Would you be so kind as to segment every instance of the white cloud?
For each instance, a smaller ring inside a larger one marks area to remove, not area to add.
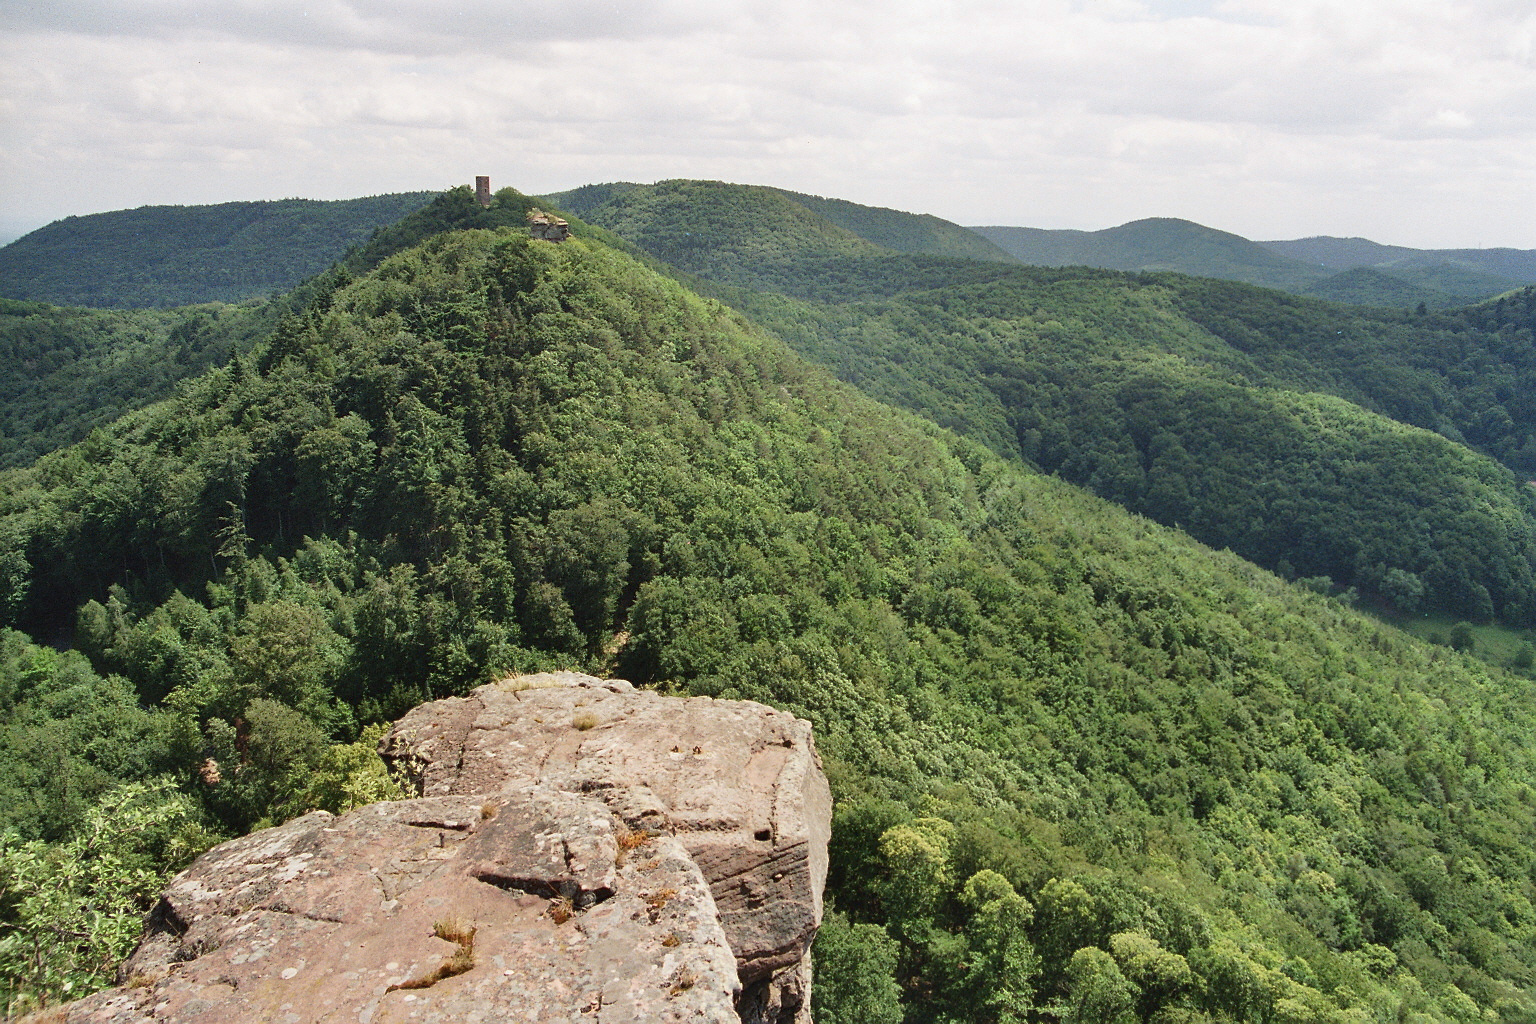
[[[821,0],[546,0],[362,3],[234,0],[216,8],[183,0],[13,2],[0,13],[0,219],[37,218],[153,202],[202,202],[299,194],[331,197],[446,185],[483,173],[532,191],[592,181],[687,176],[759,182],[935,213],[965,222],[1100,227],[1141,216],[1179,215],[1249,235],[1366,234],[1406,244],[1536,244],[1536,68],[1531,61],[1536,20],[1527,0],[957,0]]]

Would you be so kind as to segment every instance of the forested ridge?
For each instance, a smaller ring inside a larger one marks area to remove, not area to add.
[[[1420,250],[1380,245],[1364,239],[1317,238],[1263,243],[1180,219],[1149,218],[1098,231],[1054,230],[1002,226],[972,228],[1026,264],[1052,266],[1078,265],[1129,271],[1169,271],[1247,283],[1328,299],[1382,307],[1462,305],[1513,290],[1536,279],[1536,252],[1513,250]]]
[[[756,198],[741,187],[695,182],[631,187],[617,200],[588,197],[587,215],[665,259],[659,231],[700,239],[721,237],[720,219],[773,232],[753,245],[770,259],[739,259],[737,242],[690,256],[683,266],[713,283],[702,286],[774,329],[799,350],[884,401],[896,402],[1130,508],[1292,577],[1406,612],[1420,609],[1528,628],[1536,623],[1536,507],[1523,481],[1536,474],[1536,289],[1525,289],[1485,304],[1451,311],[1392,311],[1348,307],[1239,283],[1167,273],[1129,274],[1078,267],[1018,268],[913,254],[845,253],[835,259],[822,254],[808,229],[775,230],[772,216],[747,217],[736,209]],[[682,197],[717,194],[716,201],[683,202]]]
[[[817,947],[818,1021],[1528,1021],[1536,1017],[1536,693],[1531,682],[1416,643],[1348,609],[842,384],[718,301],[700,297],[586,233],[552,246],[511,227],[427,234],[423,225],[518,219],[530,201],[507,190],[481,214],[450,193],[385,245],[307,287],[308,303],[262,341],[77,443],[0,476],[0,696],[0,980],[10,1010],[102,984],[162,874],[213,841],[314,806],[336,810],[398,792],[372,751],[378,723],[509,670],[572,667],[613,672],[667,691],[760,699],[811,719],[837,797],[829,917]],[[893,316],[905,306],[876,304],[843,314]]]
[[[276,312],[259,303],[236,306],[215,303],[167,310],[92,310],[0,299],[0,468],[28,465],[46,452],[83,438],[88,432],[152,401],[169,396],[179,380],[226,362],[233,353],[248,348],[275,325]]]
[[[221,365],[277,330],[276,349],[324,305],[314,306],[315,300],[393,253],[446,230],[521,225],[534,202],[513,190],[502,190],[485,209],[475,202],[471,190],[461,185],[435,202],[373,232],[331,264],[285,293],[234,305],[215,302],[157,310],[93,309],[0,299],[0,468],[26,465],[45,453],[87,436],[90,430],[170,394],[176,383],[210,366]],[[628,244],[598,229],[582,227],[623,249]],[[202,216],[208,208],[192,208]]]
[[[287,290],[329,266],[351,247],[366,242],[372,233],[430,202],[436,192],[415,192],[330,202],[301,199],[194,206],[157,206],[63,218],[0,248],[0,298],[47,302],[58,305],[127,308],[163,308],[216,301],[231,303]]]

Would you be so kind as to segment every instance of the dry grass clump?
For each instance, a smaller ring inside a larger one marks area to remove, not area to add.
[[[509,676],[495,681],[491,684],[498,690],[515,694],[529,690],[559,687],[565,685],[547,674],[530,674]]]
[[[575,912],[574,903],[571,897],[562,894],[549,901],[548,916],[557,924],[567,923]]]
[[[474,941],[477,927],[458,917],[451,917],[434,922],[433,933],[435,937],[454,943],[458,948],[435,969],[415,978],[390,986],[386,991],[430,988],[439,981],[465,973],[475,966]]]
[[[596,714],[589,710],[580,710],[573,715],[572,726],[579,731],[587,731],[598,725],[600,720]]]
[[[456,916],[436,921],[433,926],[433,933],[435,937],[454,943],[462,947],[472,947],[477,927]]]
[[[653,833],[643,829],[631,829],[621,825],[616,834],[618,850],[615,862],[617,867],[623,867],[626,863],[629,854],[642,846],[653,838]]]

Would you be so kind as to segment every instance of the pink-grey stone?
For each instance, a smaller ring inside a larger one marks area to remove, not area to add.
[[[120,972],[120,987],[62,1007],[55,1018],[68,1024],[303,1022],[664,1022],[809,1024],[809,945],[820,919],[831,803],[806,722],[753,703],[661,697],[620,681],[559,673],[517,678],[418,708],[400,721],[381,747],[388,758],[409,768],[423,795],[334,816],[319,811],[215,848],[171,882],[150,920],[148,934]],[[465,927],[473,927],[473,967],[432,981],[438,967],[460,950]],[[460,942],[435,935],[447,921],[459,925]]]
[[[754,702],[670,697],[633,689],[627,682],[566,673],[519,677],[476,689],[466,697],[423,704],[400,720],[381,746],[386,758],[407,768],[425,796],[516,791],[536,782],[594,794],[632,827],[665,830],[685,846],[710,883],[744,988],[742,1005],[773,1007],[750,1019],[775,1022],[808,1021],[808,949],[820,921],[831,812],[830,794],[807,722]]]

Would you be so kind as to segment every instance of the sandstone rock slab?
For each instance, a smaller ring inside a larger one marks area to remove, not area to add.
[[[465,697],[426,704],[407,714],[384,740],[380,751],[414,777],[424,796],[512,792],[537,784],[597,795],[630,826],[673,834],[688,850],[709,881],[746,990],[744,1005],[775,1006],[759,1020],[809,1020],[800,992],[808,987],[802,968],[821,916],[831,812],[830,792],[814,746],[809,723],[754,702],[670,697],[633,689],[628,683],[567,672],[514,678],[478,688]]]
[[[625,827],[598,800],[542,788],[500,807],[472,798],[432,798],[374,805],[337,818],[320,811],[213,849],[170,885],[155,913],[151,933],[122,970],[123,987],[69,1005],[62,1018],[70,1024],[206,1024],[253,1021],[393,1023],[397,1022],[654,1021],[736,1024],[737,972],[706,881],[681,845],[664,835],[624,850]],[[467,969],[440,977],[444,965],[468,948]]]
[[[319,811],[214,848],[171,882],[151,917],[147,935],[119,973],[120,987],[50,1011],[60,1024],[396,1022],[696,1022],[700,1024],[809,1024],[810,942],[820,921],[831,805],[807,722],[751,702],[669,698],[636,690],[626,682],[556,672],[512,679],[411,711],[385,739],[380,752],[409,770],[422,792],[419,798],[371,805],[338,817]]]

